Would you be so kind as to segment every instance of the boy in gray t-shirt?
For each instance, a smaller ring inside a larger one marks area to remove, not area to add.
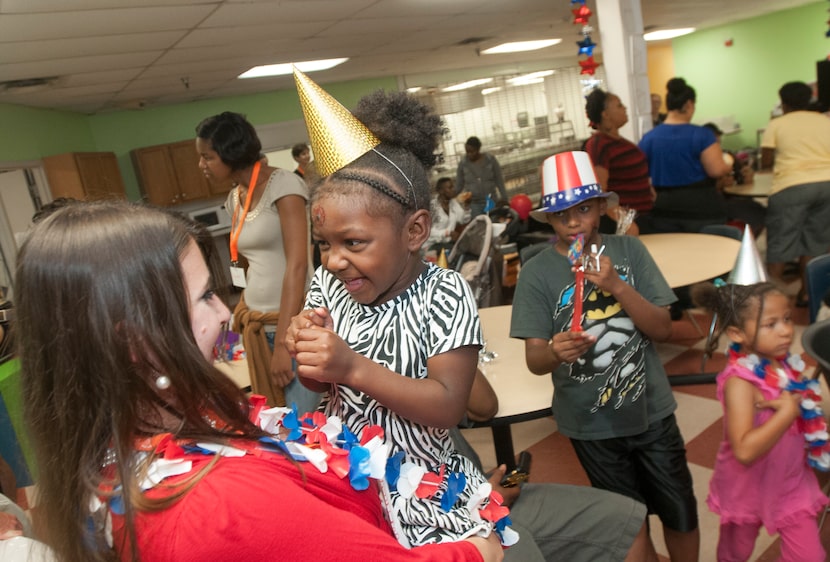
[[[593,486],[627,495],[646,504],[663,522],[665,539],[672,560],[697,560],[699,541],[696,504],[682,438],[673,413],[676,406],[666,374],[651,341],[663,341],[671,335],[671,320],[667,306],[677,300],[642,243],[633,237],[599,235],[599,219],[615,201],[614,194],[603,192],[596,182],[588,154],[580,152],[557,154],[545,160],[542,206],[530,214],[534,219],[552,224],[557,236],[556,243],[533,258],[522,267],[514,298],[510,336],[524,339],[528,369],[539,375],[551,373],[554,385],[553,413],[560,432],[569,437]],[[585,267],[580,259],[574,267],[568,257],[576,238],[584,239]],[[575,271],[581,266],[583,280],[581,305],[576,304],[579,294]]]

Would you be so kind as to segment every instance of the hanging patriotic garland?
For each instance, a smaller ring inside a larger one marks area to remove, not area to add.
[[[600,65],[595,60],[593,56],[593,49],[597,46],[592,40],[590,35],[594,29],[589,25],[589,21],[593,13],[585,4],[585,0],[570,0],[574,17],[573,23],[582,25],[581,33],[584,38],[576,43],[579,48],[577,56],[587,56],[587,58],[578,61],[581,68],[580,74],[594,75],[596,67]]]

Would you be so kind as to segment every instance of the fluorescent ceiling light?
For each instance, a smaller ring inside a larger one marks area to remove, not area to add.
[[[419,87],[410,87],[405,90],[409,93],[415,93],[421,90],[423,88]]]
[[[673,29],[653,31],[645,34],[643,37],[645,41],[653,41],[669,39],[689,34],[695,31],[695,28],[680,28],[678,29]]]
[[[482,95],[486,95],[494,93],[502,90],[502,88],[500,87],[491,87],[489,88],[485,88],[481,90]]]
[[[515,42],[509,42],[491,48],[485,49],[480,52],[483,54],[499,54],[530,51],[536,50],[555,45],[561,43],[562,39],[548,39],[544,40],[525,41]]]
[[[348,58],[337,58],[320,60],[256,66],[239,75],[238,78],[242,79],[271,76],[275,76],[292,74],[293,70],[292,66],[296,66],[301,72],[311,72],[325,70],[336,66],[348,60]]]
[[[536,77],[534,78],[517,78],[509,80],[510,86],[520,86],[540,83],[544,82],[544,78],[540,77]]]
[[[492,77],[490,78],[476,79],[461,83],[451,86],[443,88],[442,91],[445,92],[457,91],[474,87],[494,81]]]
[[[510,84],[517,85],[532,84],[542,82],[545,77],[555,74],[555,70],[546,70],[544,71],[539,71],[514,77],[507,80]]]

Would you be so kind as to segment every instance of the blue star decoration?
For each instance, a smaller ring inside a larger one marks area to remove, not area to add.
[[[592,56],[594,48],[597,46],[592,40],[590,36],[587,36],[582,40],[575,43],[579,46],[578,56],[583,55]]]

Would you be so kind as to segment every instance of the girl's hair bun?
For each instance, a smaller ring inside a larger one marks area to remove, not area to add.
[[[440,116],[436,115],[428,106],[406,92],[386,92],[381,89],[361,98],[353,113],[381,142],[406,149],[413,153],[427,169],[435,164],[435,152],[440,138],[447,130]]]

